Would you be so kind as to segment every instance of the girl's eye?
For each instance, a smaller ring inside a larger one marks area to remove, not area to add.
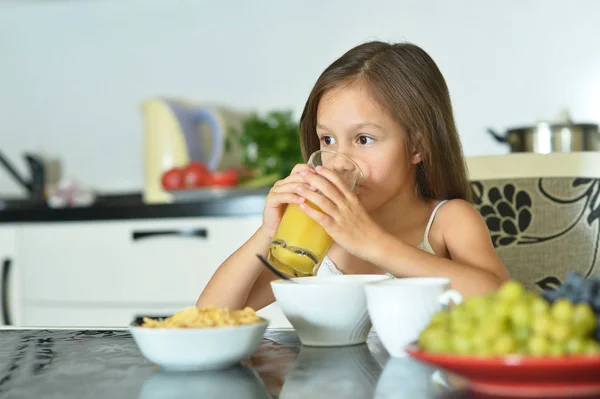
[[[321,137],[321,141],[326,145],[330,145],[335,144],[335,139],[331,136],[329,136],[325,135]]]
[[[371,143],[375,140],[374,139],[370,137],[365,135],[361,135],[360,137],[359,135],[358,142],[362,145],[366,145]]]

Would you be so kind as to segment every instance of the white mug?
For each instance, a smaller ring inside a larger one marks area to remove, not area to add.
[[[406,356],[405,347],[417,339],[420,333],[428,324],[433,314],[448,306],[451,301],[457,304],[463,300],[459,292],[450,289],[451,281],[447,278],[425,278],[404,278],[387,280],[365,285],[368,311],[374,328],[378,335],[383,345],[392,357],[401,357]]]

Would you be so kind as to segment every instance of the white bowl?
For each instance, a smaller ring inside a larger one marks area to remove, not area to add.
[[[341,346],[365,343],[372,324],[368,314],[364,286],[367,283],[384,280],[392,278],[384,275],[343,275],[324,277],[307,277],[293,278],[293,282],[282,280],[271,281],[273,292],[279,306],[295,330],[302,344],[309,346]]]
[[[261,340],[268,325],[268,320],[264,319],[257,323],[235,326],[208,328],[148,328],[131,325],[130,330],[134,339],[143,354],[147,359],[165,369],[179,371],[208,370],[217,370],[227,368],[249,357],[256,352],[260,345]]]

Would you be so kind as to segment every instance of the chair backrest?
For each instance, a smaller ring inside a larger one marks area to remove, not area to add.
[[[600,236],[600,152],[575,152],[544,154],[522,153],[497,156],[467,157],[467,164],[475,206],[484,218],[489,229],[493,243],[500,257],[507,267],[512,277],[522,282],[529,288],[547,289],[558,285],[569,270],[579,271],[587,277],[600,270],[599,242]]]

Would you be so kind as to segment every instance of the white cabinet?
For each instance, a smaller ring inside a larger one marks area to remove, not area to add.
[[[18,226],[10,224],[0,225],[0,325],[12,324],[13,325],[20,324],[21,320],[21,300],[21,293],[19,290],[19,278],[20,266],[17,254],[17,236]]]
[[[54,223],[23,225],[19,237],[21,260],[24,266],[24,297],[27,305],[37,305],[87,303],[98,305],[181,304],[194,303],[201,290],[221,263],[253,234],[259,226],[260,220],[254,217],[233,218],[190,218],[144,221],[125,221]]]
[[[23,326],[125,326],[137,315],[167,315],[186,306],[193,306],[198,296],[220,264],[252,235],[261,224],[261,216],[248,217],[192,218],[87,222],[37,223],[20,225],[18,246],[19,262],[23,272]],[[261,312],[274,319],[274,325],[285,326],[289,325],[275,305]]]

